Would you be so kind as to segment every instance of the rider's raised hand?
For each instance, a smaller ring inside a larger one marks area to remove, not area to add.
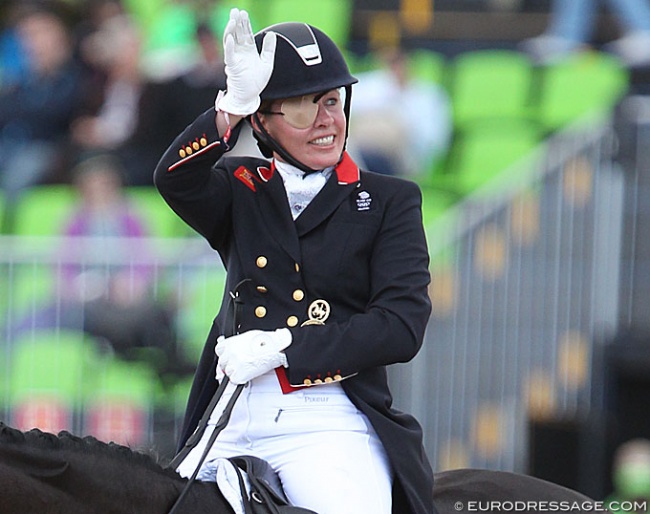
[[[248,14],[246,11],[233,8],[230,13],[230,18],[225,30],[223,39],[227,92],[217,101],[217,108],[230,114],[245,116],[252,114],[260,107],[260,94],[266,86],[270,78],[273,68],[276,44],[276,34],[272,32],[267,33],[263,40],[261,52],[257,50]]]

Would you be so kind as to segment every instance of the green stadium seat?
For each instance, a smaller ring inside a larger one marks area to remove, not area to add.
[[[12,350],[10,378],[8,382],[9,392],[9,404],[12,410],[14,423],[21,429],[28,429],[37,426],[42,429],[51,430],[71,429],[75,413],[80,411],[84,395],[92,382],[95,371],[94,367],[98,361],[98,347],[96,342],[82,332],[70,330],[36,330],[22,334],[21,338],[15,342]]]
[[[67,220],[75,207],[77,195],[75,188],[69,185],[38,185],[26,190],[19,199],[16,208],[14,219],[14,224],[12,232],[16,235],[27,236],[52,236],[59,235]]]
[[[156,19],[157,14],[161,12],[165,8],[168,3],[168,0],[123,0],[124,8],[143,29],[146,33],[152,21]]]
[[[219,310],[226,280],[226,271],[222,268],[211,270],[203,270],[190,277],[185,277],[185,284],[179,292],[178,309],[178,324],[181,341],[187,358],[190,362],[197,361],[203,349],[207,335],[213,320]]]
[[[427,187],[422,187],[422,193],[423,197],[422,202],[422,206],[423,222],[426,227],[433,222],[438,219],[454,205],[458,200],[457,195],[449,191]]]
[[[154,2],[147,0],[140,10],[145,28],[145,43],[144,48],[145,52],[153,52],[172,48],[195,47],[195,34],[197,23],[196,15],[191,5],[181,2]],[[149,18],[144,19],[145,15]]]
[[[375,70],[384,65],[374,52],[368,52],[363,54],[359,54],[343,49],[342,51],[351,73],[354,75],[357,74]]]
[[[6,218],[6,200],[4,191],[0,190],[0,235],[8,232],[9,227],[5,226]]]
[[[267,26],[268,11],[268,7],[270,3],[268,0],[261,1],[257,0],[223,0],[216,3],[216,8],[211,12],[210,23],[214,32],[222,38],[225,27],[229,19],[230,11],[234,7],[248,12],[253,31],[256,32]]]
[[[26,191],[19,201],[16,209],[15,222],[12,232],[16,235],[33,236],[59,236],[76,207],[78,196],[74,187],[69,185],[46,185],[34,187]],[[142,216],[151,234],[157,237],[169,237],[182,235],[185,229],[184,225],[162,198],[154,187],[144,186],[126,188],[126,195],[132,202],[132,206],[135,212]]]
[[[298,0],[265,0],[266,8],[266,15],[265,26],[288,21],[299,21],[308,23],[318,28],[324,32],[341,48],[345,47],[349,40],[352,15],[352,2],[348,0],[316,0],[312,1]]]
[[[529,59],[519,52],[507,50],[478,50],[460,54],[448,66],[448,90],[452,104],[454,123],[457,128],[462,130],[477,121],[493,118],[512,118],[521,119],[530,117],[530,98],[533,75],[533,68]]]
[[[492,120],[474,124],[458,134],[454,141],[443,173],[436,174],[431,180],[434,186],[453,192],[462,197],[489,183],[492,179],[519,160],[532,153],[543,140],[543,134],[537,124],[522,120]]]
[[[160,393],[160,384],[154,371],[148,364],[138,361],[124,361],[117,358],[106,359],[101,368],[95,373],[93,390],[87,390],[87,395],[84,400],[86,406],[109,400],[113,401],[130,403],[144,409],[149,409],[157,400]]]
[[[126,194],[132,208],[144,221],[147,230],[147,234],[154,237],[177,237],[188,234],[189,230],[181,220],[165,202],[155,187],[151,186],[134,186],[126,188]]]
[[[629,82],[629,72],[616,57],[602,52],[583,52],[553,64],[546,65],[538,70],[539,79],[536,81],[538,88],[535,93],[535,108],[537,118],[547,131],[555,131],[582,116],[609,110],[627,93]]]
[[[140,362],[126,362],[116,358],[107,359],[96,373],[93,387],[87,389],[84,405],[84,432],[103,440],[111,441],[121,444],[136,445],[144,443],[148,438],[151,427],[153,411],[162,393],[161,385],[153,370],[147,364]]]
[[[15,341],[12,354],[11,377],[11,402],[19,402],[35,393],[45,392],[60,395],[76,405],[80,404],[88,380],[93,376],[93,367],[97,360],[98,346],[94,339],[80,331],[59,329],[42,329],[24,333],[19,340]]]
[[[0,396],[3,400],[0,404],[0,418],[4,419],[8,419],[7,412],[4,410],[8,408],[6,400],[9,396],[10,386],[9,387],[11,364],[11,360],[9,357],[9,349],[7,345],[3,345],[2,351],[2,357],[0,361]]]
[[[409,74],[412,78],[438,84],[444,85],[446,78],[446,69],[447,63],[446,58],[443,54],[424,48],[412,49],[407,54],[407,63]]]
[[[38,262],[22,262],[9,264],[5,263],[0,279],[0,289],[2,293],[0,297],[0,327],[15,327],[16,324],[38,312],[42,308],[53,298],[56,290],[57,284],[51,265]]]
[[[180,380],[174,384],[171,395],[171,400],[168,406],[172,406],[175,419],[182,423],[190,392],[193,381],[193,377],[187,377]]]
[[[3,279],[8,281],[5,291],[4,298],[11,309],[10,317],[14,323],[27,316],[37,315],[38,311],[55,298],[61,284],[57,281],[57,277],[51,265],[33,262],[16,264],[7,270],[7,274]]]

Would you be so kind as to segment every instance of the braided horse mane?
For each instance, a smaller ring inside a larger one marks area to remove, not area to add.
[[[33,449],[39,449],[45,451],[51,451],[77,453],[83,456],[103,457],[120,461],[133,466],[143,467],[150,471],[162,474],[171,478],[180,478],[174,470],[163,467],[152,454],[144,453],[113,442],[107,443],[101,441],[92,436],[78,437],[66,431],[62,431],[57,435],[42,431],[37,428],[24,432],[0,422],[0,444],[23,445],[28,446]]]
[[[0,512],[15,514],[110,514],[167,514],[187,482],[172,469],[164,467],[152,456],[115,443],[105,443],[91,436],[78,437],[64,431],[56,435],[35,429],[25,432],[12,428],[0,421]],[[218,489],[213,483],[195,482],[178,513],[210,512],[214,514],[228,514],[232,512]]]

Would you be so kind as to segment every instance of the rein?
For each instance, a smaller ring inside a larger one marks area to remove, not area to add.
[[[238,384],[215,426],[213,431],[193,473],[175,502],[168,514],[177,514],[182,503],[199,473],[200,469],[217,437],[222,430],[227,426],[235,404],[246,384]],[[199,442],[204,433],[213,411],[219,401],[223,395],[230,381],[228,377],[224,376],[206,409],[193,434],[189,437],[181,451],[173,458],[168,467],[174,469],[179,465]],[[239,294],[239,286],[251,279],[245,279],[237,284],[230,296],[227,315],[231,322],[226,324],[228,329],[224,335],[229,337],[237,333],[237,324],[239,309],[242,303]]]

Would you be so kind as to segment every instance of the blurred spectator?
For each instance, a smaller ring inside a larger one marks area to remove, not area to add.
[[[607,499],[608,512],[632,512],[624,506],[623,502],[645,502],[646,510],[640,512],[650,512],[650,440],[640,438],[627,441],[617,448],[614,458],[612,477],[615,491]]]
[[[121,164],[111,155],[97,155],[82,161],[73,171],[74,183],[79,193],[79,204],[61,234],[69,237],[62,250],[63,264],[60,268],[60,298],[33,318],[22,323],[21,329],[57,326],[82,330],[106,341],[117,354],[124,358],[140,358],[143,348],[160,373],[175,373],[186,371],[183,358],[177,351],[173,318],[173,307],[165,305],[153,298],[152,291],[155,268],[151,265],[152,251],[145,243],[146,228],[124,194]]]
[[[27,60],[18,35],[16,28],[13,23],[9,22],[7,27],[0,32],[0,90],[9,88],[24,79],[27,74]]]
[[[409,76],[407,69],[408,54],[400,50],[387,50],[380,55],[382,66],[376,70],[356,74],[359,81],[354,90],[354,98],[350,122],[350,150],[367,168],[382,172],[394,171],[403,176],[415,176],[427,173],[437,161],[444,156],[449,146],[452,130],[451,106],[447,93],[442,87],[434,83],[415,79]]]
[[[604,49],[618,55],[628,66],[635,67],[650,65],[650,0],[552,0],[550,24],[542,35],[522,42],[521,47],[540,63],[551,62],[581,50],[585,44],[591,40],[601,4],[606,5],[619,19],[623,33],[621,38],[606,45]]]
[[[206,24],[198,24],[195,36],[197,43],[192,65],[185,71],[172,78],[159,82],[150,81],[142,98],[140,122],[130,146],[135,149],[151,149],[148,153],[150,157],[147,179],[151,180],[152,171],[162,154],[177,134],[200,114],[213,105],[218,91],[226,88],[224,66],[221,50],[221,42]]]
[[[82,80],[81,70],[73,58],[72,44],[67,34],[67,28],[61,17],[54,11],[41,6],[20,6],[14,26],[20,47],[24,49],[29,68],[25,77],[0,90],[0,183],[0,187],[5,190],[10,212],[20,191],[26,187],[40,182],[53,172],[58,160],[63,158],[63,145],[67,138],[69,127],[78,106]]]
[[[81,56],[92,72],[95,95],[89,96],[83,114],[73,122],[72,138],[80,155],[97,151],[110,151],[119,157],[125,170],[128,185],[152,185],[152,171],[171,140],[200,113],[213,104],[218,90],[225,88],[225,76],[220,43],[207,25],[200,24],[196,30],[196,49],[190,58],[183,54],[183,63],[171,62],[179,56],[173,52],[155,61],[156,66],[164,67],[170,73],[145,73],[142,33],[134,21],[116,0],[98,0],[93,16],[94,23],[86,23],[80,47]]]
[[[127,14],[121,0],[87,0],[80,5],[77,14],[77,22],[74,27],[75,49],[75,55],[83,67],[90,81],[88,93],[98,95],[99,99],[92,97],[96,103],[101,100],[103,91],[102,85],[106,77],[106,72],[94,62],[92,53],[85,48],[87,39],[94,34],[109,20]]]
[[[84,36],[80,43],[80,54],[91,72],[94,95],[88,95],[82,114],[73,121],[71,134],[73,142],[82,156],[87,153],[110,151],[119,154],[135,132],[140,114],[140,105],[142,93],[145,87],[144,80],[140,70],[140,38],[139,29],[123,11],[117,10],[99,20],[97,28]],[[132,185],[140,185],[141,181],[131,175],[131,170],[127,169],[128,182]]]
[[[86,0],[80,4],[79,15],[79,21],[74,29],[78,34],[77,39],[82,40],[84,36],[94,32],[106,21],[116,16],[126,14],[127,12],[121,0]]]

